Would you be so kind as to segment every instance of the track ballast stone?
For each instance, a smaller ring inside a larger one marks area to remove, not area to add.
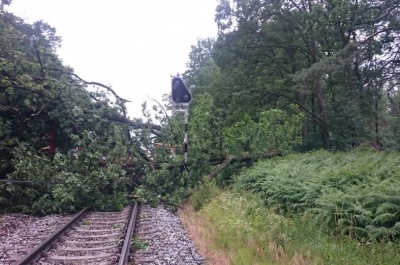
[[[58,215],[50,215],[40,218],[22,214],[5,214],[0,217],[0,265],[9,265],[22,258],[27,253],[32,250],[51,234],[53,232],[69,220],[70,216]]]
[[[195,265],[206,264],[205,260],[198,252],[193,242],[189,237],[177,216],[160,206],[156,208],[151,208],[147,206],[142,206],[138,217],[137,226],[135,233],[136,246],[138,246],[134,252],[133,256],[131,257],[135,265],[144,264],[157,264]]]

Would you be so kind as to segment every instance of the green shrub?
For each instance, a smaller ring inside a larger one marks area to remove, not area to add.
[[[204,177],[203,181],[195,187],[191,196],[190,200],[195,210],[197,211],[203,208],[204,205],[210,202],[213,198],[217,196],[220,192],[214,180],[207,177]]]

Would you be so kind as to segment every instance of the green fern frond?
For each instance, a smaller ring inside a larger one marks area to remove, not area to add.
[[[377,207],[375,214],[379,215],[385,213],[392,213],[399,212],[400,210],[400,205],[395,204],[390,202],[386,202],[381,204]]]
[[[389,213],[384,213],[377,216],[372,220],[372,224],[376,225],[381,226],[387,227],[390,226],[395,223],[397,215],[397,213],[393,214]]]
[[[382,193],[378,194],[366,195],[364,202],[364,206],[368,208],[377,207],[377,205],[379,205],[387,202],[395,204],[400,205],[400,196],[387,195]]]
[[[400,222],[399,222],[395,223],[395,225],[391,228],[395,231],[396,231],[397,236],[399,236],[400,238]]]

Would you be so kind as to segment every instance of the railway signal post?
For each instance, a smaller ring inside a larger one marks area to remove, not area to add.
[[[171,95],[173,103],[173,116],[177,113],[184,113],[184,139],[183,143],[184,157],[184,166],[188,171],[187,163],[188,153],[187,155],[188,149],[188,137],[187,133],[188,129],[188,112],[189,104],[192,99],[192,95],[184,83],[180,78],[172,78],[172,88]]]

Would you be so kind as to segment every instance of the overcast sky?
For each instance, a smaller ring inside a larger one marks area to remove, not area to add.
[[[88,81],[100,82],[111,86],[122,97],[133,102],[127,104],[130,117],[140,117],[140,104],[147,100],[146,96],[160,100],[163,93],[170,93],[170,76],[185,71],[191,44],[195,45],[199,38],[215,37],[217,33],[217,27],[214,21],[215,10],[218,0],[63,0],[13,0],[7,10],[31,23],[38,20],[43,20],[56,28],[58,36],[62,37],[62,47],[57,51],[65,64],[74,68],[76,74]]]

